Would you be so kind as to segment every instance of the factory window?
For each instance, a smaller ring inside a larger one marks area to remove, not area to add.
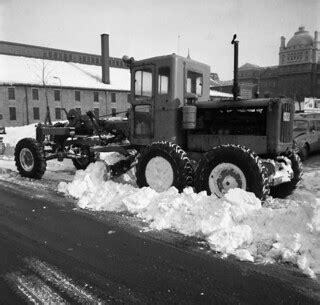
[[[81,115],[81,108],[76,108],[76,111],[79,112],[77,113]]]
[[[170,70],[170,68],[168,67],[160,67],[158,71],[158,94],[168,94],[169,88]]]
[[[147,68],[144,68],[146,69],[136,71],[135,74],[135,98],[143,99],[152,97],[152,70]]]
[[[40,119],[40,115],[39,108],[38,107],[34,107],[33,110],[33,116],[34,120],[39,120]]]
[[[54,90],[54,100],[56,101],[60,101],[60,90]]]
[[[112,108],[111,111],[112,116],[115,117],[116,115],[116,108]]]
[[[75,91],[75,101],[79,101],[80,103],[80,91]]]
[[[55,51],[53,54],[53,58],[56,59],[57,59],[57,53]]]
[[[99,117],[99,108],[94,108],[94,114],[98,119]]]
[[[96,64],[99,64],[99,58],[96,58]]]
[[[201,96],[203,91],[203,75],[193,71],[188,71],[187,74],[187,82],[186,86],[187,90],[187,93],[192,93],[198,95],[196,96]]]
[[[52,51],[50,51],[48,52],[49,58],[52,58]]]
[[[55,108],[55,118],[56,120],[60,120],[61,118],[61,108]]]
[[[65,52],[64,54],[64,61],[67,61],[68,60],[68,56]]]
[[[116,103],[116,93],[111,93],[111,101],[112,103]]]
[[[93,98],[94,102],[99,102],[99,92],[93,92]]]
[[[39,93],[38,89],[34,88],[32,88],[32,99],[35,100],[39,100]]]
[[[69,61],[72,61],[72,54],[69,54],[68,58],[69,56]]]
[[[8,90],[8,99],[11,100],[15,100],[15,88],[13,87],[9,87]]]
[[[16,120],[16,108],[14,107],[9,107],[9,116],[10,120]]]

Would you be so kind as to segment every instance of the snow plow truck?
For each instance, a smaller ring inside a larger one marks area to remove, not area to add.
[[[40,179],[46,170],[46,161],[54,159],[61,161],[69,157],[77,169],[84,169],[92,162],[98,161],[103,152],[119,152],[122,156],[121,161],[112,165],[105,164],[110,177],[120,175],[135,166],[136,180],[139,187],[149,186],[157,191],[163,191],[173,186],[180,191],[191,185],[198,192],[204,191],[222,197],[230,188],[240,188],[255,194],[262,201],[270,194],[275,197],[286,197],[295,189],[302,176],[302,164],[293,143],[294,102],[287,97],[244,99],[239,98],[238,74],[238,42],[234,36],[234,75],[233,98],[216,101],[210,100],[210,66],[194,60],[173,54],[136,61],[131,57],[123,57],[131,72],[131,82],[130,107],[127,121],[111,121],[99,119],[90,111],[85,115],[80,115],[73,109],[67,113],[68,122],[53,125],[38,124],[36,128],[36,139],[26,138],[19,141],[15,149],[15,160],[18,171],[25,177]]]

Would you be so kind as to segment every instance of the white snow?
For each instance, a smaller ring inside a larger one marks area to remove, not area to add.
[[[14,147],[20,139],[27,137],[35,138],[36,134],[36,127],[35,129],[36,124],[29,124],[31,125],[27,125],[19,127],[6,127],[6,134],[0,136],[3,137],[3,143],[10,146]]]
[[[314,156],[307,160],[303,180],[297,190],[286,199],[274,199],[270,197],[264,205],[252,194],[240,189],[232,189],[223,198],[219,199],[214,195],[208,196],[203,192],[198,194],[194,192],[192,188],[186,188],[181,194],[174,188],[159,193],[149,188],[137,188],[131,171],[115,181],[105,181],[105,163],[113,163],[119,160],[119,155],[113,153],[101,155],[102,160],[90,165],[85,171],[81,170],[75,172],[70,162],[59,163],[55,161],[48,161],[49,169],[43,178],[47,179],[66,180],[71,182],[60,182],[58,188],[60,192],[78,199],[79,208],[101,211],[127,211],[136,215],[147,222],[151,228],[156,230],[169,229],[177,231],[188,236],[195,236],[206,240],[211,249],[225,255],[233,254],[241,260],[263,263],[278,261],[293,263],[305,273],[312,277],[320,273],[320,156]],[[21,127],[7,128],[4,142],[13,145],[22,137],[33,136],[35,131],[33,125]],[[13,163],[8,156],[6,160],[1,160],[0,167],[15,168]],[[69,179],[61,178],[66,167],[68,171]]]
[[[61,182],[58,187],[59,191],[78,199],[78,204],[81,208],[102,211],[128,211],[149,222],[150,228],[159,230],[166,229],[172,229],[186,235],[204,238],[213,250],[227,255],[232,254],[243,260],[262,262],[270,262],[277,261],[290,262],[296,265],[305,273],[314,278],[316,273],[320,273],[320,198],[315,198],[311,193],[304,201],[303,196],[295,200],[289,199],[283,200],[270,198],[265,207],[253,194],[240,189],[232,189],[223,198],[219,199],[214,195],[208,196],[203,192],[198,194],[194,193],[192,188],[187,188],[181,194],[173,187],[166,191],[159,193],[149,188],[137,188],[129,184],[104,181],[105,163],[97,162],[88,167],[86,171],[77,171],[72,183]],[[319,169],[311,174],[309,174],[304,182],[309,187],[315,185],[320,173]],[[293,197],[297,196],[299,189]]]
[[[60,81],[56,78],[60,78],[62,87],[63,86],[110,90],[130,90],[130,71],[126,69],[110,68],[110,76],[111,84],[103,84],[101,78],[102,73],[101,66],[89,65],[68,62],[49,60],[45,60],[20,56],[0,55],[0,83],[9,84],[22,84],[43,85],[42,71],[44,71],[46,85],[51,86],[60,86]]]
[[[210,96],[213,97],[231,98],[233,98],[233,95],[228,93],[223,92],[215,90],[212,90],[211,88],[210,92]]]

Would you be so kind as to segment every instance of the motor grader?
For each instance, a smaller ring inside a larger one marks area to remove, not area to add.
[[[120,175],[135,165],[136,179],[138,187],[148,186],[160,192],[174,186],[180,191],[189,186],[193,187],[198,192],[204,191],[222,197],[230,188],[240,188],[253,193],[263,201],[270,192],[273,196],[284,197],[288,195],[294,190],[302,175],[302,167],[300,159],[293,146],[293,129],[294,105],[291,99],[283,97],[273,98],[240,99],[237,77],[238,63],[238,42],[234,38],[234,75],[233,98],[216,101],[210,101],[210,66],[194,60],[173,54],[136,61],[126,56],[122,58],[131,70],[131,90],[130,99],[131,107],[128,113],[128,121],[116,122],[103,122],[91,112],[80,118],[69,113],[69,123],[55,126],[38,125],[36,139],[22,139],[17,145],[15,151],[15,159],[18,170],[22,176],[40,179],[45,171],[46,161],[55,158],[61,161],[65,158],[71,158],[78,169],[84,169],[91,162],[98,160],[102,152],[116,151],[124,156],[118,164],[107,167],[112,176]]]

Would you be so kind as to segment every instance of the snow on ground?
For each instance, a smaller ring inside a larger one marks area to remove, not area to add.
[[[205,239],[212,250],[217,251],[224,255],[232,254],[243,260],[263,263],[279,261],[292,263],[297,266],[305,273],[312,277],[320,273],[320,156],[313,156],[306,162],[304,178],[298,189],[287,199],[274,199],[270,197],[264,205],[252,194],[239,189],[232,190],[219,200],[215,195],[208,196],[203,192],[198,194],[194,193],[192,188],[187,188],[180,195],[174,187],[160,194],[149,188],[137,188],[131,171],[115,181],[105,181],[105,165],[103,161],[92,164],[84,171],[80,170],[75,172],[71,162],[67,160],[62,163],[55,161],[48,161],[48,171],[44,174],[45,179],[55,179],[69,181],[59,183],[58,190],[66,195],[77,198],[79,207],[99,211],[128,211],[147,221],[152,229],[171,229],[186,235],[199,237]],[[22,137],[29,137],[34,135],[34,125],[8,129],[4,141],[13,145]],[[4,167],[14,169],[12,156],[5,156],[0,162],[0,168]],[[117,157],[113,154],[104,157],[105,161],[116,161]]]
[[[218,199],[215,195],[208,196],[203,192],[198,194],[194,193],[192,188],[187,188],[181,194],[173,187],[163,193],[158,193],[149,188],[137,188],[128,183],[129,179],[125,177],[126,182],[119,183],[112,181],[104,181],[105,171],[105,166],[103,162],[92,164],[84,171],[77,171],[72,183],[61,182],[58,187],[59,191],[78,199],[78,204],[80,208],[102,211],[128,211],[149,222],[150,227],[157,230],[172,229],[186,235],[204,238],[212,249],[226,255],[232,254],[243,260],[258,262],[270,262],[279,261],[292,263],[299,267],[302,271],[312,277],[320,271],[320,190],[319,182],[320,169],[307,173],[302,184],[295,194],[285,200],[269,198],[265,206],[251,193],[238,189],[231,190],[224,198]]]

